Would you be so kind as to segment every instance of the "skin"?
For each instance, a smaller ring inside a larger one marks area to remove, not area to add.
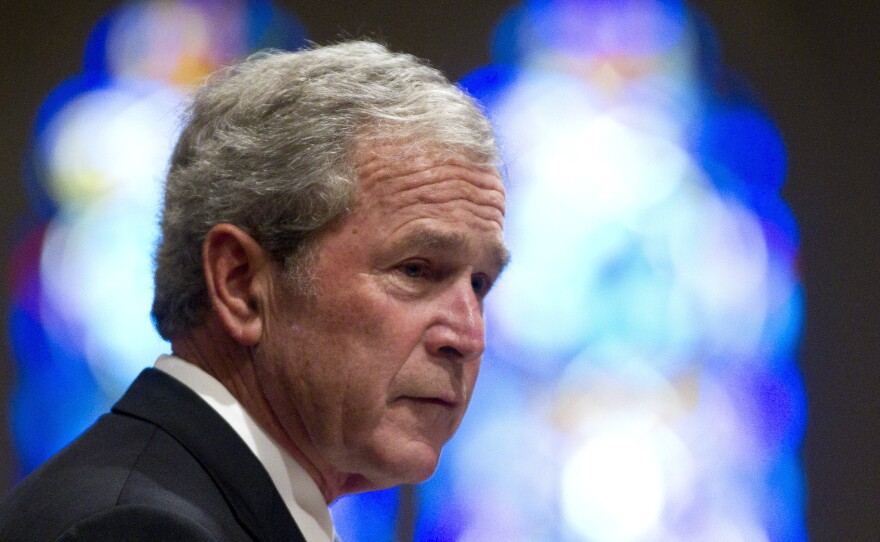
[[[415,154],[403,155],[393,146],[375,146],[357,151],[359,181],[354,210],[318,239],[312,291],[304,294],[255,241],[233,225],[219,224],[209,234],[203,248],[203,262],[213,310],[202,326],[172,342],[174,352],[216,376],[260,423],[313,476],[328,503],[345,494],[423,481],[435,471],[442,447],[458,429],[473,392],[484,347],[483,299],[509,259],[503,242],[504,188],[496,170],[475,167],[465,162]]]

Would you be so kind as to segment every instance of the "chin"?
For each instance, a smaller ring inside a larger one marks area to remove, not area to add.
[[[432,464],[420,469],[412,469],[405,473],[399,472],[394,472],[390,473],[386,472],[371,475],[363,474],[351,474],[346,480],[341,494],[351,494],[372,491],[376,491],[407,484],[418,484],[425,481],[432,476],[437,467],[437,461]]]
[[[384,449],[376,451],[375,457],[376,461],[363,470],[363,478],[370,486],[372,490],[383,489],[403,484],[415,484],[423,482],[432,476],[438,466],[441,450],[423,442],[410,442],[390,448],[386,446]]]
[[[405,484],[417,484],[425,481],[433,475],[437,468],[439,461],[439,453],[435,459],[418,464],[413,466],[408,473],[408,476],[399,483]]]

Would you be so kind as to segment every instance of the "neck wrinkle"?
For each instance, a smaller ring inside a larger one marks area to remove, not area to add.
[[[285,429],[264,393],[259,379],[254,368],[253,348],[242,346],[224,334],[216,332],[210,324],[206,323],[184,335],[172,339],[172,354],[194,364],[219,381],[253,418],[309,475],[315,482],[328,505],[344,494],[351,492],[345,490],[352,485],[352,479],[357,477],[340,472],[327,462],[321,461],[316,449],[308,443],[308,438],[300,423],[300,430],[311,452],[307,453]]]

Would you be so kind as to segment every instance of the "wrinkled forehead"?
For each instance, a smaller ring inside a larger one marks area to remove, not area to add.
[[[429,142],[384,138],[359,142],[355,150],[355,163],[357,180],[356,199],[368,193],[381,196],[408,189],[415,189],[443,181],[455,181],[469,183],[477,189],[494,193],[492,205],[498,207],[503,216],[504,211],[505,188],[495,162],[466,150],[455,149]]]

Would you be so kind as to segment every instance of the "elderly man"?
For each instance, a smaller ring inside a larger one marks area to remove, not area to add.
[[[261,54],[216,76],[196,94],[169,168],[156,268],[155,323],[174,351],[143,372],[113,409],[71,445],[18,486],[0,511],[1,540],[332,540],[336,535],[326,506],[341,495],[422,481],[434,472],[443,446],[460,424],[475,384],[484,345],[482,301],[508,260],[502,237],[504,194],[490,125],[471,100],[436,71],[405,55],[393,54],[374,43],[352,42],[298,52]]]

